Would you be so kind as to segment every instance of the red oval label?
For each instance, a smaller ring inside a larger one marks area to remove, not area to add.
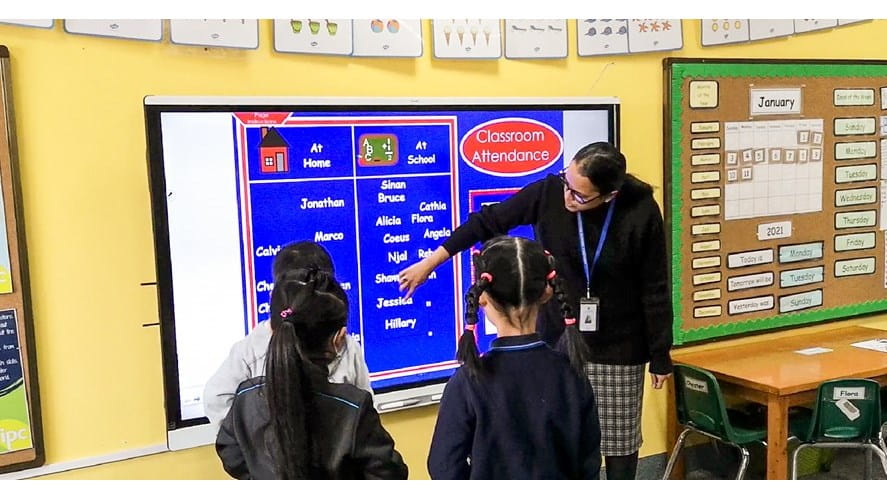
[[[506,118],[489,121],[476,126],[464,136],[460,144],[460,153],[463,160],[470,166],[483,173],[499,176],[522,176],[540,171],[548,167],[561,157],[563,149],[563,141],[559,133],[548,125],[534,120],[519,118]]]

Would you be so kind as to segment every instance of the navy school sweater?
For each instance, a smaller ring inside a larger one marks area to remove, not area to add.
[[[549,348],[536,333],[514,337],[504,337],[494,340],[490,351],[482,357],[483,373],[479,378],[471,378],[466,368],[460,368],[447,384],[441,402],[428,460],[428,470],[432,479],[598,479],[601,464],[599,420],[593,392],[587,381],[572,369],[566,356]]]
[[[672,373],[670,350],[672,343],[672,306],[663,220],[650,186],[629,175],[617,198],[609,231],[592,278],[592,294],[600,299],[600,331],[583,335],[590,349],[592,361],[605,364],[628,365],[650,362],[650,371],[659,374]],[[586,242],[586,253],[581,255],[576,214],[565,210],[563,184],[555,175],[550,175],[528,185],[503,202],[485,207],[470,216],[442,245],[451,256],[468,249],[475,243],[505,234],[518,225],[533,225],[536,239],[557,259],[557,270],[565,282],[571,305],[577,314],[579,301],[586,293],[586,278],[581,259],[586,259],[590,268],[608,208],[606,204],[584,212],[582,218]],[[556,300],[551,300],[540,314],[537,328],[545,341],[554,344],[565,327]]]

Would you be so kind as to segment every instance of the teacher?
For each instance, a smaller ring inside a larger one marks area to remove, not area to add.
[[[532,183],[501,203],[485,206],[475,213],[430,255],[399,273],[400,288],[409,298],[437,267],[456,254],[520,225],[533,225],[535,237],[557,259],[558,273],[565,282],[569,300],[577,314],[579,328],[589,348],[589,361],[586,371],[597,401],[602,436],[601,451],[604,456],[607,479],[634,479],[642,440],[640,428],[644,381],[644,364],[649,362],[652,388],[659,389],[671,374],[672,310],[663,219],[651,186],[627,173],[625,156],[608,142],[597,142],[585,146],[577,152],[565,170]],[[540,314],[537,327],[543,339],[554,345],[563,329],[563,318],[553,299]]]

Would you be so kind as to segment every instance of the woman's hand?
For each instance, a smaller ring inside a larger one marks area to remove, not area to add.
[[[418,286],[424,283],[435,267],[427,259],[423,259],[401,271],[398,275],[399,283],[399,289],[402,293],[406,290],[405,298],[410,298]]]
[[[666,380],[672,376],[672,374],[664,374],[666,375],[650,373],[651,378],[651,382],[652,388],[657,389],[661,389],[664,385]]]
[[[431,255],[399,272],[398,276],[399,288],[400,292],[407,291],[405,299],[410,298],[413,294],[417,287],[424,283],[432,272],[440,265],[450,258],[450,255],[442,245],[433,251]]]

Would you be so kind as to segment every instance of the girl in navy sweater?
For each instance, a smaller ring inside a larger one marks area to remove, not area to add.
[[[475,282],[466,295],[466,327],[459,343],[457,357],[463,364],[445,387],[427,463],[432,479],[598,479],[601,464],[599,422],[593,391],[584,376],[585,346],[576,329],[571,307],[565,301],[560,278],[556,275],[554,258],[547,254],[539,243],[524,238],[498,237],[488,241],[473,258],[476,271]],[[540,307],[553,296],[559,301],[565,329],[557,348],[567,354],[552,349],[540,338],[535,329]],[[498,337],[484,356],[478,356],[474,333],[479,306],[496,327]]]

